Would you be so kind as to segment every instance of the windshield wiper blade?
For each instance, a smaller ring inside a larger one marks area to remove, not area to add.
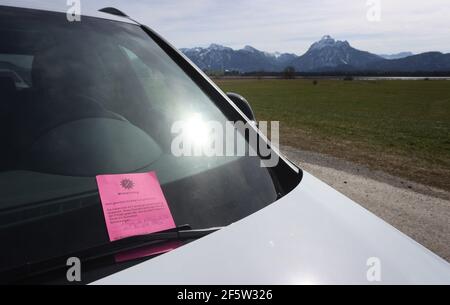
[[[135,249],[152,245],[157,241],[192,240],[201,238],[218,231],[224,227],[217,227],[202,229],[191,229],[189,225],[183,225],[175,229],[147,235],[137,236],[124,239],[87,250],[89,252],[94,254],[87,257],[90,260],[113,255],[123,252],[133,250]]]
[[[170,230],[145,235],[135,236],[108,243],[73,253],[41,261],[33,262],[28,262],[23,266],[0,272],[0,283],[4,279],[11,281],[17,281],[28,277],[35,276],[64,268],[67,268],[66,262],[69,257],[78,257],[82,263],[93,261],[125,252],[155,245],[162,242],[175,241],[185,241],[199,239],[222,229],[224,227],[215,227],[203,229],[191,229],[191,225],[182,225]]]

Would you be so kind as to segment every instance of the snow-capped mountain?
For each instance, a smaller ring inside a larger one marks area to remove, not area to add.
[[[342,41],[336,40],[326,34],[320,41],[313,43],[307,52],[293,61],[292,65],[299,71],[309,72],[320,71],[334,70],[337,68],[341,69],[356,68],[362,68],[371,63],[383,59],[377,55],[372,54],[368,52],[358,50],[354,48],[346,41]]]
[[[349,43],[346,41],[337,41],[330,36],[328,35],[324,35],[321,40],[316,42],[312,44],[309,50],[310,51],[315,51],[322,50],[328,48],[346,48],[350,47]]]
[[[437,52],[431,52],[414,55],[408,52],[392,55],[377,55],[353,48],[348,41],[335,40],[328,34],[312,44],[306,53],[300,56],[286,53],[270,53],[261,51],[250,46],[246,46],[242,49],[238,50],[216,44],[212,44],[206,48],[201,47],[180,50],[203,70],[214,71],[225,71],[254,72],[258,71],[275,72],[283,71],[287,67],[294,67],[297,72],[345,72],[361,71],[388,72],[435,72],[450,71],[449,54],[444,54]]]
[[[206,48],[201,48],[181,49],[182,52],[203,70],[216,71],[220,71],[231,70],[243,72],[264,71],[282,71],[291,61],[297,57],[295,54],[268,53],[256,49],[250,46],[246,46],[242,49],[238,50],[234,50],[230,48],[216,44],[212,44]]]

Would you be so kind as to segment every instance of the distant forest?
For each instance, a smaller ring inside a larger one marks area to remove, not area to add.
[[[370,71],[335,71],[325,72],[327,71],[319,72],[306,72],[286,71],[280,72],[273,72],[259,71],[242,73],[238,71],[205,71],[209,76],[218,77],[222,76],[263,77],[293,78],[296,77],[450,77],[450,71],[446,72],[445,71],[435,72],[423,72],[419,71],[415,72],[398,72],[392,71],[388,72]]]

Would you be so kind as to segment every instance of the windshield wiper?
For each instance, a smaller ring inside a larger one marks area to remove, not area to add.
[[[0,274],[0,282],[7,280],[8,282],[20,280],[28,277],[35,276],[64,268],[67,268],[66,263],[68,258],[73,257],[79,258],[82,263],[90,262],[107,257],[113,256],[117,254],[150,246],[163,242],[174,241],[187,241],[201,238],[218,231],[224,227],[218,227],[202,229],[191,229],[191,225],[182,225],[170,230],[151,234],[131,237],[116,241],[107,243],[94,247],[73,253],[36,262],[28,262],[23,266],[5,271]]]

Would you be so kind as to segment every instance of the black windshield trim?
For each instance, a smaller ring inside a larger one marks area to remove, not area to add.
[[[222,227],[201,229],[191,229],[190,225],[183,225],[176,228],[161,232],[154,233],[147,235],[135,236],[112,242],[59,257],[50,258],[44,261],[29,262],[25,265],[20,267],[2,271],[0,274],[0,282],[7,280],[8,282],[21,280],[25,278],[31,277],[61,269],[66,268],[66,262],[68,258],[73,257],[79,258],[83,264],[107,257],[153,245],[163,242],[174,241],[185,241],[199,239],[223,229]]]

